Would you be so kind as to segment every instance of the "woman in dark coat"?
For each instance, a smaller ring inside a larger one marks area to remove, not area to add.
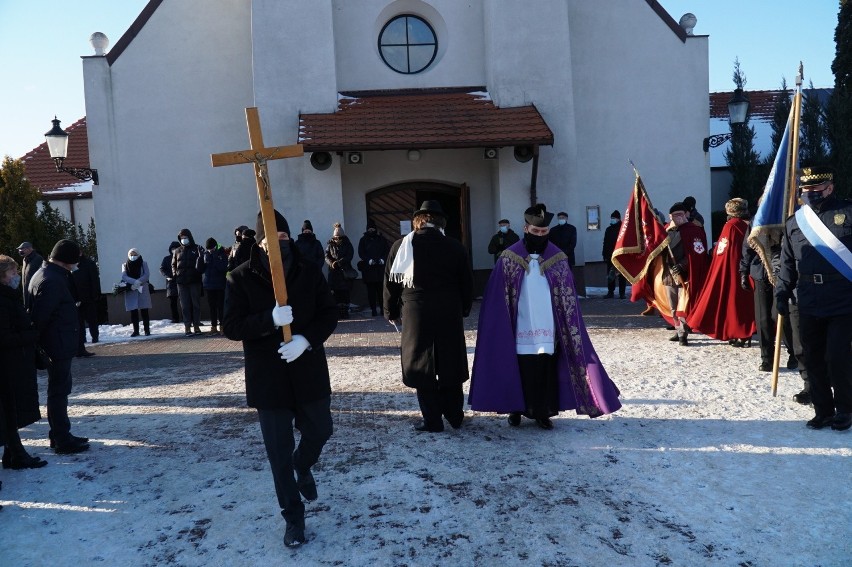
[[[313,231],[312,224],[307,218],[302,225],[302,230],[295,242],[296,247],[298,248],[303,259],[309,261],[322,268],[325,254],[322,246]]]
[[[219,335],[218,325],[223,318],[225,285],[228,261],[228,257],[223,248],[210,236],[205,243],[204,264],[204,271],[202,279],[203,287],[207,296],[211,320],[211,335]]]
[[[414,215],[413,232],[393,244],[387,261],[384,300],[385,315],[390,321],[402,320],[401,359],[404,385],[415,388],[424,421],[414,427],[419,431],[439,432],[444,430],[442,415],[455,429],[462,425],[464,397],[462,385],[469,377],[463,320],[471,310],[473,294],[473,274],[467,252],[460,242],[443,234],[446,218],[438,201],[426,201]]]
[[[389,245],[387,241],[378,231],[374,221],[370,219],[367,224],[367,229],[359,242],[358,250],[360,259],[358,267],[362,274],[362,278],[367,290],[368,301],[371,308],[372,317],[377,315],[377,305],[379,314],[383,314],[382,304],[382,286],[385,263],[389,250]]]
[[[35,347],[38,334],[22,304],[19,289],[21,278],[17,264],[10,256],[0,255],[0,429],[4,446],[2,461],[3,468],[21,469],[42,467],[48,462],[30,455],[24,450],[17,428],[28,426],[41,418],[39,406],[35,360]]]
[[[345,234],[340,223],[334,223],[333,238],[328,241],[325,253],[325,261],[329,269],[329,275],[328,282],[338,306],[339,312],[339,318],[344,319],[348,318],[350,299],[350,293],[357,273],[352,266],[352,262],[354,255],[354,249],[352,243]]]
[[[180,243],[174,240],[169,247],[169,254],[163,258],[160,268],[160,272],[167,281],[166,296],[170,301],[171,319],[171,323],[179,323],[181,319],[178,304],[178,293],[177,284],[172,271],[172,258],[174,250],[180,247]]]

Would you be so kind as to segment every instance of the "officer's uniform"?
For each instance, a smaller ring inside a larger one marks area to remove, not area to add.
[[[799,327],[816,415],[807,425],[818,429],[830,425],[835,429],[847,429],[852,411],[852,282],[841,274],[805,237],[794,214],[786,220],[782,245],[780,274],[776,291],[779,311],[785,314],[787,303],[792,297],[795,288],[799,312]],[[852,201],[837,199],[833,192],[822,203],[812,208],[820,220],[843,245],[852,251]],[[805,168],[800,179],[803,187],[833,180],[833,176],[827,168]]]

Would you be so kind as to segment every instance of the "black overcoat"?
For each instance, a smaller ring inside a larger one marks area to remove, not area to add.
[[[39,342],[52,360],[64,360],[73,358],[78,353],[78,311],[70,287],[70,272],[64,268],[51,262],[45,262],[43,266],[32,278],[29,289],[32,304],[30,315],[34,324],[39,332]]]
[[[329,285],[332,290],[350,290],[352,287],[352,280],[346,277],[344,269],[353,269],[352,262],[354,255],[354,248],[348,237],[344,235],[337,240],[333,238],[328,241],[325,253],[325,261],[328,266],[328,279]]]
[[[38,334],[22,304],[19,291],[0,283],[0,381],[8,381],[14,394],[17,411],[17,426],[25,427],[41,419],[37,383],[37,375],[34,359],[34,352]]]
[[[324,263],[325,253],[322,245],[313,233],[303,233],[298,235],[295,243],[301,254],[302,258],[315,264],[321,268]]]
[[[294,264],[286,275],[288,302],[293,312],[292,334],[305,336],[311,348],[290,364],[281,359],[278,350],[282,341],[282,330],[275,327],[272,316],[275,299],[266,254],[257,246],[253,246],[248,262],[242,264],[228,274],[222,330],[229,339],[243,341],[247,405],[259,409],[295,409],[296,405],[328,397],[331,392],[329,372],[323,345],[336,327],[338,308],[318,267],[302,260],[293,246]]]
[[[404,385],[415,388],[432,383],[437,373],[444,382],[465,382],[469,377],[463,320],[471,310],[473,294],[473,275],[467,252],[460,242],[444,235],[436,228],[426,228],[417,231],[412,240],[414,264],[414,288],[409,288],[389,279],[390,271],[403,239],[393,243],[386,265],[384,296],[384,311],[388,320],[402,318],[401,359]]]
[[[360,260],[358,267],[362,274],[363,281],[366,283],[374,283],[383,281],[385,268],[384,263],[387,258],[389,250],[389,243],[383,236],[376,232],[372,233],[366,231],[360,240],[358,250]],[[369,264],[372,259],[373,263]]]

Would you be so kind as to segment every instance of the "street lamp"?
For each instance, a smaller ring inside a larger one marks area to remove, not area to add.
[[[729,113],[729,122],[732,128],[742,124],[746,121],[749,107],[749,100],[744,94],[742,88],[737,88],[734,92],[733,96],[727,104]],[[706,154],[711,147],[715,148],[721,145],[732,137],[732,132],[710,136],[703,140],[703,149]]]
[[[62,165],[67,155],[69,134],[60,128],[60,121],[56,117],[52,120],[53,126],[49,132],[45,133],[45,137],[50,155],[54,162],[58,172],[61,171],[68,173],[83,181],[93,181],[94,185],[98,185],[98,174],[96,169],[84,168],[67,168]]]

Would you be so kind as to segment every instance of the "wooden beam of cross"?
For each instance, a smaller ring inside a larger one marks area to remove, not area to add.
[[[251,163],[254,165],[255,176],[264,232],[268,241],[271,235],[278,235],[267,165],[270,160],[304,156],[303,146],[299,144],[287,146],[269,147],[264,146],[257,107],[248,107],[245,111],[251,149],[211,155],[212,167]],[[288,299],[285,275],[280,249],[274,242],[267,246],[276,304],[286,306]],[[290,342],[292,338],[290,326],[286,325],[282,329],[284,342]]]

